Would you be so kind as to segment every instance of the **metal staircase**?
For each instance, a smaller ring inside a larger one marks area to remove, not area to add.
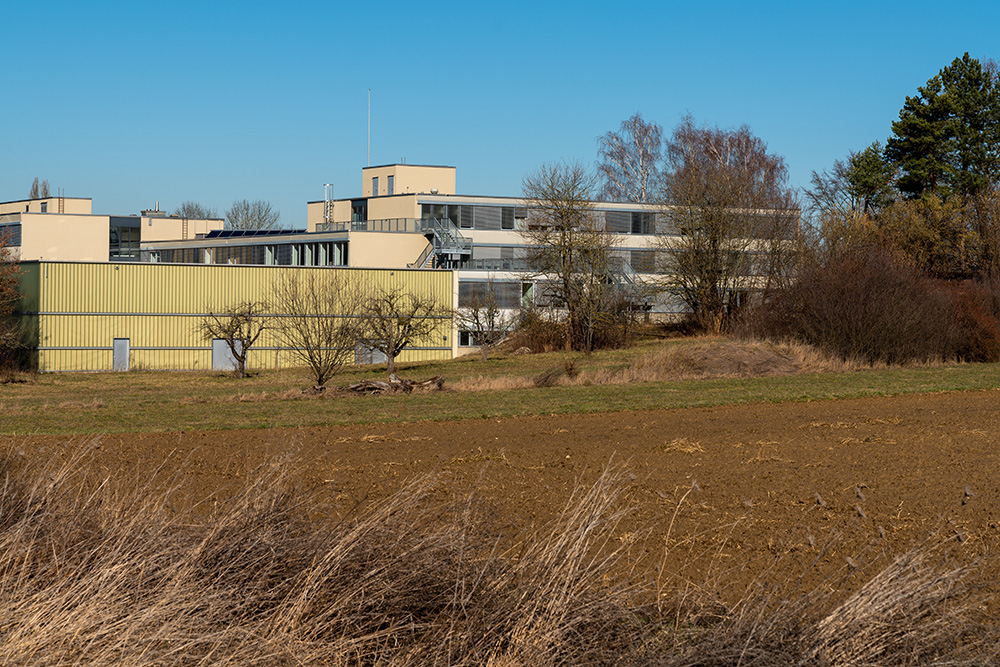
[[[429,241],[429,245],[414,264],[419,268],[430,266],[434,268],[457,268],[470,259],[472,252],[472,240],[462,235],[456,224],[449,218],[442,219],[434,218],[423,218],[418,221],[418,227],[420,231]]]

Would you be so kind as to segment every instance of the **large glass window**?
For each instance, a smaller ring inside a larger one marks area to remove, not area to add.
[[[379,177],[372,177],[372,196],[375,197],[379,196]]]
[[[136,227],[110,226],[109,257],[112,261],[138,261],[140,249],[140,229]]]
[[[394,175],[387,175],[387,188],[386,195],[394,195]]]

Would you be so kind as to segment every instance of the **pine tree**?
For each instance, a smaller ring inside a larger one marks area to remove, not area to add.
[[[917,96],[907,97],[898,119],[892,126],[893,135],[887,142],[886,155],[901,171],[896,185],[902,193],[911,198],[927,194],[936,194],[944,198],[953,194],[972,195],[1000,177],[1000,130],[996,127],[1000,121],[1000,93],[994,76],[967,53],[961,58],[957,58],[919,89]]]

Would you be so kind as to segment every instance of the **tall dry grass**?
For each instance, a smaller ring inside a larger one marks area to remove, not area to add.
[[[592,486],[578,488],[554,522],[528,536],[503,540],[480,503],[437,501],[431,479],[418,479],[384,501],[339,520],[323,494],[294,488],[288,466],[277,462],[262,467],[236,495],[183,510],[165,472],[148,484],[89,478],[85,459],[28,473],[10,456],[3,460],[0,505],[0,664],[21,665],[776,665],[973,664],[996,656],[981,610],[982,596],[969,586],[969,568],[944,566],[927,547],[902,557],[847,597],[813,596],[761,582],[734,605],[723,605],[709,587],[699,589],[712,604],[693,604],[689,593],[676,593],[676,603],[663,605],[664,590],[647,590],[629,583],[627,548],[615,529],[625,510],[626,469],[610,466]]]

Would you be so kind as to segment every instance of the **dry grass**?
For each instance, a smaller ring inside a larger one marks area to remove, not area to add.
[[[835,549],[832,543],[816,551],[816,559],[801,570],[791,565],[786,554],[776,559],[765,575],[751,584],[735,604],[723,604],[714,586],[689,587],[674,612],[674,622],[665,641],[669,643],[668,657],[658,664],[719,666],[744,665],[771,667],[798,665],[841,667],[870,666],[918,666],[931,665],[968,666],[994,664],[1000,655],[1000,640],[995,619],[985,613],[989,593],[976,583],[977,565],[952,563],[955,540],[935,536],[896,558],[875,557],[873,563],[884,563],[868,578],[859,558],[846,558],[845,567],[803,594],[800,586],[820,560],[830,557]],[[843,600],[843,588],[855,591]]]
[[[291,488],[288,466],[276,461],[264,467],[231,499],[213,498],[189,510],[179,509],[165,472],[155,484],[86,478],[86,461],[80,459],[27,475],[10,455],[3,463],[0,513],[0,663],[16,665],[760,665],[902,665],[991,663],[996,656],[995,628],[983,617],[983,592],[971,585],[974,568],[951,564],[946,542],[937,539],[895,560],[848,595],[838,595],[829,583],[804,596],[778,564],[736,603],[728,606],[711,586],[648,589],[627,582],[648,579],[643,573],[623,574],[635,533],[620,534],[627,470],[611,465],[593,486],[578,488],[551,525],[511,540],[500,539],[489,515],[477,501],[447,502],[436,498],[433,479],[416,480],[388,499],[340,518],[322,494]]]
[[[825,354],[806,344],[707,338],[682,345],[674,344],[664,345],[617,368],[600,367],[569,372],[562,367],[555,367],[533,377],[470,377],[457,382],[451,386],[459,391],[488,391],[557,386],[617,385],[644,382],[659,382],[719,378],[741,378],[827,372],[841,372],[875,367],[869,364],[850,362]]]

